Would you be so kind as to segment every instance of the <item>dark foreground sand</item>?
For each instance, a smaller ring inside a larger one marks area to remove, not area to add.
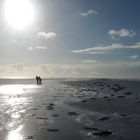
[[[83,80],[65,79],[57,79],[55,80],[44,80],[42,85],[36,85],[34,80],[0,80],[0,140],[105,140],[103,139],[112,140],[140,140],[140,81],[136,80],[125,80],[103,79],[93,79],[91,80],[87,79]]]

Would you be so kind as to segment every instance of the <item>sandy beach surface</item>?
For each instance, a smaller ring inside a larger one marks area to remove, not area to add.
[[[1,79],[0,82],[0,140],[106,140],[140,140],[140,81],[135,79],[127,80],[105,79],[59,79],[43,80],[41,85],[36,85],[36,81],[29,79],[20,80],[15,80]]]

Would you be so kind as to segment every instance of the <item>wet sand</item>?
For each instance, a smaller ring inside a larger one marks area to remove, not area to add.
[[[52,140],[79,140],[105,140],[103,139],[112,140],[136,140],[140,139],[140,80],[126,80],[104,79],[86,79],[82,80],[72,79],[65,79],[43,80],[43,85],[36,85],[34,80],[10,80],[0,80],[0,140],[47,140],[45,139]]]

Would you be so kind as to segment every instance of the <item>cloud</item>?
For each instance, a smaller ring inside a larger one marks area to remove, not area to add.
[[[37,50],[46,50],[48,48],[45,46],[37,46],[33,47],[35,46],[31,46],[27,49],[30,51]]]
[[[56,33],[54,32],[47,32],[49,33],[44,32],[40,32],[36,35],[39,37],[45,39],[50,39],[56,37]]]
[[[136,59],[140,56],[138,55],[133,55],[128,58],[132,59]]]
[[[36,46],[36,49],[45,50],[48,48],[45,46]]]
[[[120,30],[110,30],[108,33],[108,35],[112,37],[112,38],[119,37],[132,37],[137,34],[134,32],[132,31],[134,30],[129,31],[128,29],[122,29]]]
[[[89,10],[85,12],[81,12],[80,15],[83,17],[87,17],[91,15],[97,15],[99,13],[97,11],[93,10]]]
[[[81,62],[86,63],[90,63],[95,64],[100,63],[94,60],[84,60]]]
[[[103,77],[112,78],[140,78],[140,70],[139,72],[140,66],[140,61],[125,61],[123,62],[114,62],[110,63],[104,62],[91,63],[71,64],[52,64],[32,65],[24,65],[20,64],[6,65],[0,65],[0,77],[17,77],[15,76],[33,77],[33,79],[36,75],[40,75],[41,77],[56,78],[60,77],[61,78],[71,77],[72,78],[105,78]],[[87,60],[91,62],[94,60]]]
[[[31,46],[29,47],[28,48],[29,52],[30,51],[34,50],[34,48],[35,47]]]
[[[116,50],[121,49],[140,49],[140,42],[137,43],[132,45],[125,45],[117,43],[113,43],[112,45],[106,46],[102,46],[104,45],[100,46],[89,48],[78,50],[72,50],[73,53],[82,54],[106,54],[111,53]]]
[[[22,64],[12,64],[8,66],[12,69],[13,72],[19,71],[22,72],[24,69],[24,65]]]

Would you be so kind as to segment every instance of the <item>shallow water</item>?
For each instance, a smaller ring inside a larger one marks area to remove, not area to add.
[[[126,106],[129,107],[139,106],[139,93],[140,90],[139,85],[139,81],[135,81],[97,80],[76,80],[65,79],[57,80],[44,80],[42,85],[36,85],[35,80],[5,80],[0,80],[0,140],[22,140],[26,139],[43,140],[49,139],[50,140],[64,140],[79,139],[86,140],[93,139],[98,140],[107,139],[111,140],[122,139],[140,139],[139,129],[140,131],[140,118],[139,107],[135,110],[131,112],[126,112],[121,108],[115,111],[116,108],[111,107],[111,110],[105,108],[109,103],[114,106],[118,106],[123,102],[131,103]],[[112,131],[112,135],[105,137],[93,135],[92,131],[88,131],[83,129],[85,126],[98,128]],[[117,92],[113,92],[107,85],[112,85],[116,83],[127,88]],[[117,98],[117,96],[131,90],[133,94],[125,97],[127,98],[121,99]],[[111,94],[115,94],[110,102],[105,100],[107,99],[103,97],[108,95],[109,99]],[[105,116],[108,116],[110,120],[100,121],[98,119]],[[121,117],[120,113],[125,113],[126,115],[122,116]],[[80,102],[84,100],[87,102]],[[124,110],[126,107],[124,105]],[[103,103],[103,106],[100,105]]]
[[[9,83],[9,81],[3,81],[5,82],[0,85],[0,121],[1,119],[0,128],[0,139],[5,140],[13,140],[34,139],[38,139],[43,140],[47,138],[50,139],[56,139],[60,138],[60,139],[64,138],[65,140],[68,135],[69,131],[74,134],[75,132],[75,128],[73,124],[75,124],[75,122],[67,117],[63,117],[67,114],[66,109],[70,107],[66,106],[62,107],[64,103],[64,100],[67,101],[67,97],[63,98],[64,95],[61,93],[61,89],[63,89],[64,85],[59,82],[54,80],[54,81],[48,80],[50,81],[44,81],[43,85],[37,85],[30,80],[31,81],[20,81],[18,85],[19,80],[12,83],[11,79]],[[50,132],[46,129],[58,129],[58,131],[59,132]],[[69,135],[71,140],[72,136],[79,138],[79,135],[72,135],[74,136]],[[72,122],[70,123],[66,123],[70,121]],[[69,127],[67,127],[67,124],[69,124]],[[62,129],[61,132],[59,129]],[[74,132],[71,131],[73,130]]]

